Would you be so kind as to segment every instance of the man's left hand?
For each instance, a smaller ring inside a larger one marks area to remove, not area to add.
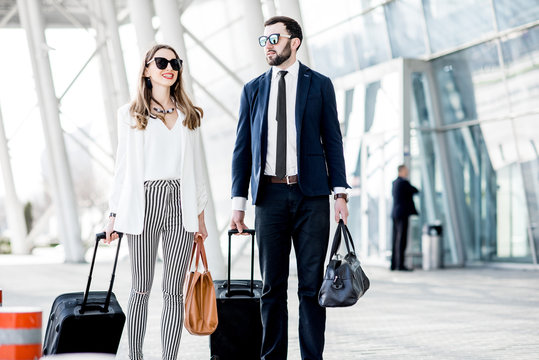
[[[347,224],[347,219],[349,214],[347,206],[346,200],[342,198],[337,198],[335,201],[335,220],[337,223],[341,219],[343,220],[344,224]]]

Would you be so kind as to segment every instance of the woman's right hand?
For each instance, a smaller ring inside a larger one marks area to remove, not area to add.
[[[104,243],[109,244],[113,241],[119,238],[118,234],[114,231],[114,227],[115,217],[111,216],[110,215],[107,225],[106,225],[104,230],[106,234],[106,239],[105,237]]]

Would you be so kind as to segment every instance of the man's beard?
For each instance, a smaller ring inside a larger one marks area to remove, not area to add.
[[[271,59],[267,57],[266,58],[266,59],[269,65],[274,66],[278,66],[280,65],[290,58],[291,54],[291,48],[290,41],[288,41],[287,44],[280,55],[276,51],[275,58]]]

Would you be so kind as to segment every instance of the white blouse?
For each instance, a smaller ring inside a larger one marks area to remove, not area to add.
[[[148,117],[148,123],[144,132],[144,181],[151,180],[163,180],[180,179],[182,166],[181,161],[181,154],[182,150],[181,139],[181,129],[184,115],[177,110],[178,117],[172,129],[168,129],[161,119],[152,117]]]

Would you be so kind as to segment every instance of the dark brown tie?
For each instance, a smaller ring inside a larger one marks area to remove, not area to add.
[[[279,75],[281,75],[278,85],[277,104],[276,116],[277,124],[277,138],[276,161],[276,176],[282,179],[286,176],[286,159],[287,137],[287,127],[286,104],[286,89],[285,76],[288,71],[279,71]]]

